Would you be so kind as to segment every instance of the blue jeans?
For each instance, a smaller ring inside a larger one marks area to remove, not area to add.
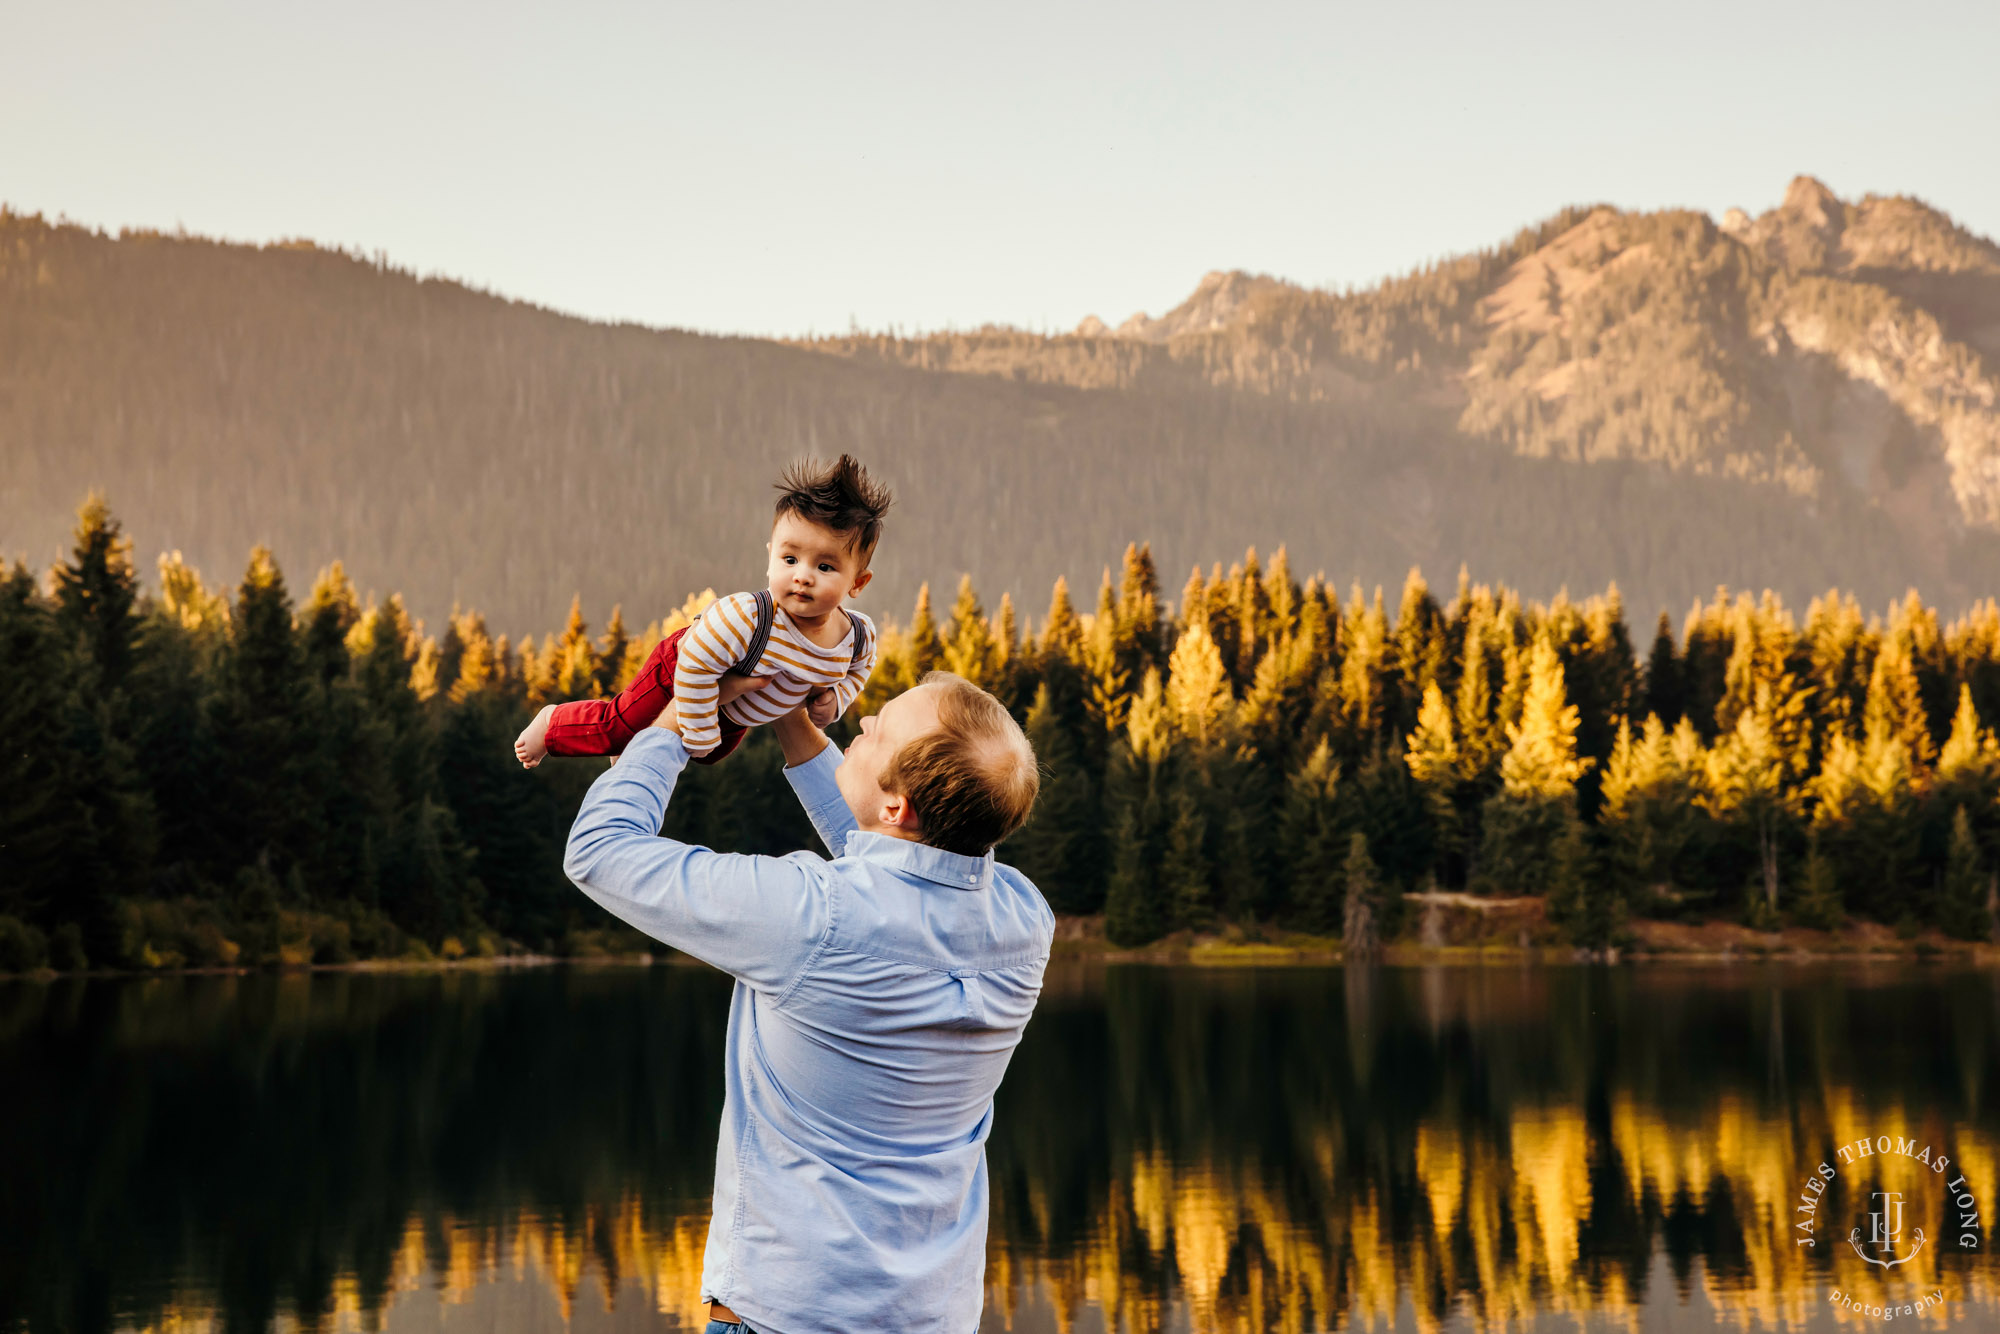
[[[746,1323],[738,1324],[732,1324],[718,1320],[710,1320],[704,1330],[704,1334],[756,1334],[755,1329]]]

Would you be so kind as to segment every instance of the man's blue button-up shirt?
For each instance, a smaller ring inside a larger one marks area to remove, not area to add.
[[[1031,881],[1005,865],[859,829],[833,779],[841,754],[834,745],[786,773],[833,860],[802,851],[779,858],[722,853],[657,836],[686,752],[678,735],[657,727],[641,734],[589,791],[569,836],[564,871],[586,894],[641,931],[736,977],[726,1035],[726,1088],[701,1296],[724,1302],[758,1331],[974,1331],[982,1305],[988,1200],[985,1152],[995,1092],[1035,1005],[1053,940],[1054,914]]]

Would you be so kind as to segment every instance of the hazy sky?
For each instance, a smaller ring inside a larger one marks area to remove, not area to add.
[[[1819,4],[1205,5],[568,4],[533,10],[497,4],[15,4],[0,28],[0,202],[101,227],[154,226],[255,241],[302,235],[580,314],[710,330],[779,333],[1011,323],[1049,330],[1173,306],[1208,269],[1244,267],[1311,284],[1364,284],[1432,258],[1489,245],[1570,202],[1764,209],[1796,173],[1817,174],[1842,195],[1916,193],[1984,235],[2000,235],[2000,5]]]

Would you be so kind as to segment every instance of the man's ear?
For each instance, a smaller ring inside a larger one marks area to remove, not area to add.
[[[880,823],[907,832],[915,832],[919,826],[913,809],[905,796],[897,794],[886,794],[880,812]]]
[[[873,578],[872,568],[862,571],[855,579],[849,590],[849,596],[854,596],[861,592]]]

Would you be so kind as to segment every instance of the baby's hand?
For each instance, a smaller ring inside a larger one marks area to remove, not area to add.
[[[810,720],[814,725],[823,729],[831,725],[838,715],[838,704],[831,687],[822,687],[809,694],[807,701],[807,713]]]

